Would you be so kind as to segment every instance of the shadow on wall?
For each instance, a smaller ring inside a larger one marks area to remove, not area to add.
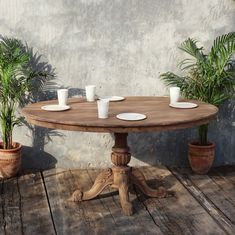
[[[42,71],[47,75],[43,77],[43,74],[33,81],[32,87],[34,88],[31,96],[26,98],[25,103],[33,103],[41,101],[57,99],[57,89],[66,88],[69,90],[69,97],[80,96],[86,95],[84,89],[63,87],[58,85],[55,81],[56,76],[55,72],[55,68],[47,62],[42,61],[42,55],[38,55],[37,53],[34,53],[32,48],[26,48],[31,56],[30,66],[37,71]],[[50,141],[52,136],[64,136],[62,133],[56,130],[37,126],[32,125],[29,123],[25,122],[25,125],[28,127],[32,134],[32,147],[24,147],[23,151],[22,162],[22,166],[23,170],[31,169],[35,169],[42,170],[52,168],[56,166],[57,160],[52,156],[44,151],[44,146]]]
[[[230,165],[235,164],[235,125],[234,127],[235,121],[235,99],[231,99],[233,100],[228,101],[220,107],[219,114],[217,115],[217,119],[211,123],[209,131],[209,140],[210,140],[216,143],[216,156],[214,165],[216,166],[223,165]]]
[[[35,171],[40,170],[44,170],[54,168],[57,162],[56,158],[42,150],[34,146],[33,147],[23,146],[22,157],[22,169],[27,171],[31,170]]]
[[[152,165],[180,166],[188,166],[187,153],[187,146],[188,140],[192,139],[195,133],[195,129],[186,129],[182,130],[178,130],[161,132],[147,133],[133,133],[129,135],[128,142],[130,148],[132,152],[132,156],[145,163]]]
[[[28,147],[24,146],[23,148],[22,161],[22,170],[35,169],[47,169],[55,166],[56,162],[56,159],[45,152],[44,151],[44,146],[46,142],[50,140],[50,135],[60,135],[60,133],[57,133],[53,130],[48,129],[35,126],[30,124],[25,121],[24,124],[28,127],[32,134],[32,147]],[[26,50],[30,53],[30,62],[29,66],[35,70],[40,73],[38,77],[32,81],[32,94],[25,98],[25,104],[37,102],[42,100],[46,100],[50,99],[54,97],[55,90],[57,89],[57,85],[54,80],[55,78],[55,69],[47,62],[42,61],[42,56],[37,53],[34,53],[33,49],[26,46]],[[41,73],[38,71],[43,71]]]

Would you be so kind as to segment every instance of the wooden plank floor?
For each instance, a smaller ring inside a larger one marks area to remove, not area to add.
[[[72,193],[76,188],[89,189],[93,183],[97,174],[100,170],[93,169],[85,170],[73,170],[53,169],[42,172],[24,174],[16,178],[0,181],[0,234],[26,234],[30,235],[67,234],[89,235],[96,234],[173,234],[177,235],[184,234],[196,234],[200,235],[209,234],[213,235],[220,234],[235,234],[235,167],[226,167],[214,169],[207,175],[202,176],[193,174],[190,169],[184,169],[174,168],[170,169],[163,167],[145,167],[141,169],[152,187],[164,186],[170,190],[175,192],[174,196],[163,199],[147,198],[134,187],[130,196],[135,210],[135,214],[129,217],[122,214],[118,194],[114,189],[108,188],[96,199],[91,200],[78,203],[74,203],[67,200]]]

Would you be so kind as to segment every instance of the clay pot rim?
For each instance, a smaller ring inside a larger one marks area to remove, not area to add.
[[[203,149],[210,148],[214,148],[215,147],[215,143],[211,142],[207,142],[209,143],[206,145],[200,145],[198,141],[193,141],[189,143],[188,142],[188,146],[194,148],[199,148]]]
[[[1,148],[2,145],[3,147],[3,143],[1,140],[0,144],[0,152],[15,152],[21,149],[22,147],[22,145],[21,144],[17,142],[13,142],[13,145],[16,145],[16,147],[11,149],[5,149]]]

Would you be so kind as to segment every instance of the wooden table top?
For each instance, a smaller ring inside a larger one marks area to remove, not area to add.
[[[57,129],[91,132],[114,132],[119,133],[157,131],[179,129],[192,127],[207,123],[214,118],[218,110],[215,106],[198,101],[190,101],[198,104],[198,108],[188,109],[178,109],[169,107],[169,97],[126,97],[125,101],[114,102],[110,102],[109,113],[109,119],[98,119],[97,108],[97,102],[87,102],[82,98],[77,98],[69,99],[68,105],[72,106],[70,110],[59,112],[50,112],[42,110],[40,106],[52,104],[57,104],[57,100],[46,101],[27,105],[22,111],[28,122],[40,126]],[[125,121],[117,119],[116,115],[120,113],[125,113],[127,112],[132,112],[145,114],[148,118],[140,121]]]

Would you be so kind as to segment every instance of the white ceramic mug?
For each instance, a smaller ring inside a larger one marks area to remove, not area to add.
[[[180,95],[180,88],[178,87],[170,87],[170,104],[173,104],[179,101]]]
[[[68,95],[68,89],[58,89],[57,91],[58,103],[60,106],[64,106],[67,105]]]
[[[109,102],[109,100],[107,99],[102,99],[97,101],[98,113],[98,118],[104,119],[108,118]]]
[[[95,90],[96,86],[94,85],[88,85],[85,87],[86,93],[86,98],[88,102],[92,102],[95,101]]]

